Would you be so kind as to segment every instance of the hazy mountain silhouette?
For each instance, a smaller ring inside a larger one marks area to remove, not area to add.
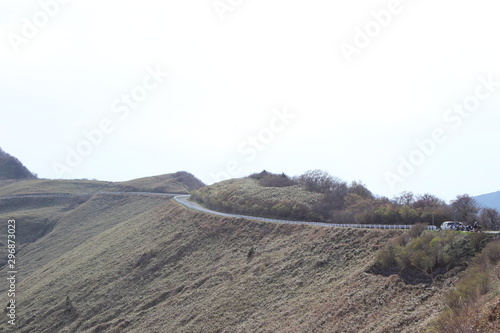
[[[500,191],[490,193],[481,195],[474,197],[478,203],[482,206],[496,209],[500,211]]]

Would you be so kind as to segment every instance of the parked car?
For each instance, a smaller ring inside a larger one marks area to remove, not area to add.
[[[460,222],[448,221],[444,221],[441,226],[441,230],[452,229],[452,230],[456,230],[463,227],[463,224]]]

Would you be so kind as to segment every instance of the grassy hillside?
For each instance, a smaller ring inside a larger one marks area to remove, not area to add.
[[[18,159],[5,152],[0,148],[0,180],[15,179],[34,179],[37,177],[33,173],[28,170]]]
[[[455,277],[451,276],[433,286],[407,284],[395,274],[387,277],[370,273],[377,250],[401,232],[326,228],[295,225],[283,225],[220,217],[192,211],[170,200],[149,197],[129,198],[100,195],[83,202],[46,204],[45,217],[55,214],[59,219],[50,232],[36,241],[25,245],[19,253],[19,269],[24,278],[18,285],[18,332],[404,332],[422,332],[444,307],[443,296],[454,283]],[[0,216],[2,220],[17,215],[20,226],[25,216],[38,213],[27,204]],[[8,302],[3,289],[0,293],[0,302]]]
[[[197,201],[211,208],[228,212],[259,216],[296,219],[313,220],[315,217],[312,211],[312,206],[323,199],[323,195],[309,191],[298,185],[283,187],[268,187],[260,185],[258,179],[246,178],[241,178],[224,181],[208,186],[202,188],[192,193],[192,198]]]
[[[93,193],[109,186],[110,182],[100,181],[78,180],[58,180],[36,179],[31,180],[20,180],[16,181],[12,180],[8,180],[0,181],[0,196],[6,196],[24,194],[51,193]]]
[[[22,180],[17,181],[11,180],[0,181],[0,196],[6,196],[19,194],[36,193],[92,193],[105,191],[110,192],[120,192],[124,191],[139,192],[179,193],[188,193],[193,190],[200,188],[204,184],[192,175],[186,172],[181,172],[137,179],[124,182],[113,182],[90,180],[48,180],[44,179]]]

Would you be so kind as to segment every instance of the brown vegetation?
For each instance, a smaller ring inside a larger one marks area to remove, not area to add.
[[[498,332],[500,329],[500,298],[499,294],[500,286],[500,239],[487,244],[481,253],[475,257],[471,265],[464,273],[461,277],[455,288],[449,291],[445,298],[445,302],[447,307],[439,316],[434,326],[436,332]]]

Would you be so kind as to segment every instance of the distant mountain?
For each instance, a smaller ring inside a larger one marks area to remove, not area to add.
[[[485,194],[474,197],[478,203],[482,206],[496,209],[500,211],[500,191],[496,191],[488,194]]]
[[[0,148],[0,180],[9,180],[13,179],[17,180],[22,179],[37,179],[36,175],[31,172],[16,158],[7,153]]]

